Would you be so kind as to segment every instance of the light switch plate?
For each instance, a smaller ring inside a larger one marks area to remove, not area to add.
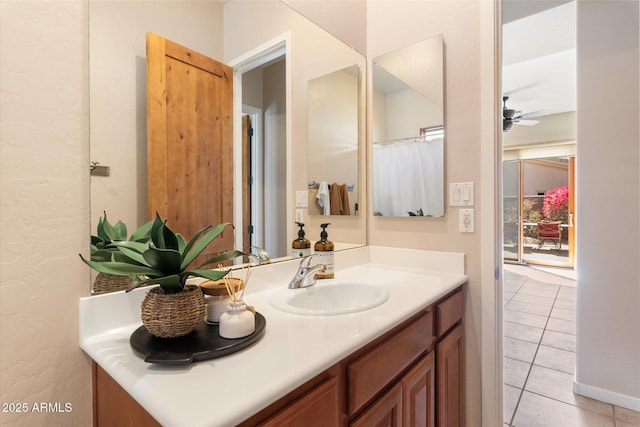
[[[308,190],[304,190],[300,191],[296,191],[296,207],[301,207],[299,208],[308,207]]]
[[[474,206],[474,182],[465,182],[463,183],[449,183],[449,206]]]
[[[299,209],[298,207],[295,212],[296,219],[295,221],[297,222],[304,223],[304,216],[303,209]]]
[[[474,215],[474,209],[459,209],[459,231],[463,232],[474,233],[474,224],[475,220]]]

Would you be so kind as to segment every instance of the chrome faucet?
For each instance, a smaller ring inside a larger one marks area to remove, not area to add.
[[[315,276],[315,272],[326,268],[324,264],[318,264],[313,266],[309,266],[314,255],[310,255],[303,258],[294,277],[289,284],[288,289],[295,289],[302,288],[314,285],[316,282]]]

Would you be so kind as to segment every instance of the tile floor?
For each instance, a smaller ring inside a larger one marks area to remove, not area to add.
[[[579,427],[583,426],[640,427],[640,413],[574,394],[572,390],[575,365],[575,333],[576,283],[573,275],[563,272],[550,272],[527,266],[504,264],[504,416],[505,426],[522,427]]]

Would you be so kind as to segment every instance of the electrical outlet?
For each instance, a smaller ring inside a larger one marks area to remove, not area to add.
[[[474,214],[474,209],[459,209],[459,232],[466,232],[470,233],[474,232],[474,221],[475,223]]]
[[[304,223],[304,216],[303,209],[296,209],[295,214],[296,218],[296,222]]]

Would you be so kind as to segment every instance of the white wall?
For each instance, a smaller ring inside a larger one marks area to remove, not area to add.
[[[466,271],[470,278],[467,295],[466,328],[466,426],[477,426],[481,425],[481,308],[481,239],[496,239],[493,235],[485,235],[480,225],[482,220],[480,213],[483,203],[493,203],[488,194],[481,192],[481,71],[481,2],[464,0],[452,2],[417,1],[377,1],[368,1],[367,32],[367,57],[373,58],[439,34],[443,34],[445,58],[445,163],[445,182],[476,182],[475,207],[476,233],[465,234],[458,232],[458,209],[449,207],[445,200],[445,218],[395,218],[373,217],[371,209],[368,215],[369,244],[446,251],[464,252],[466,256]]]
[[[284,59],[263,69],[264,145],[264,163],[265,237],[265,249],[273,258],[285,256],[289,253],[290,241],[282,238],[287,233],[286,196],[286,99],[285,89],[286,85],[285,62]]]
[[[1,103],[0,122],[0,198],[0,233],[1,237],[0,272],[0,399],[1,403],[24,402],[28,404],[28,413],[0,412],[0,424],[34,426],[91,426],[91,385],[90,362],[78,345],[78,298],[89,294],[89,272],[78,256],[79,251],[88,254],[89,231],[88,72],[87,3],[76,1],[1,1],[0,6]],[[71,411],[64,413],[40,413],[32,411],[32,404],[41,403],[71,404]]]
[[[640,95],[639,86],[639,3],[626,1],[578,1],[578,145],[577,168],[578,179],[577,204],[579,235],[576,243],[579,256],[577,299],[577,337],[576,392],[640,411],[640,230],[639,226],[640,198],[640,134],[638,125]]]

